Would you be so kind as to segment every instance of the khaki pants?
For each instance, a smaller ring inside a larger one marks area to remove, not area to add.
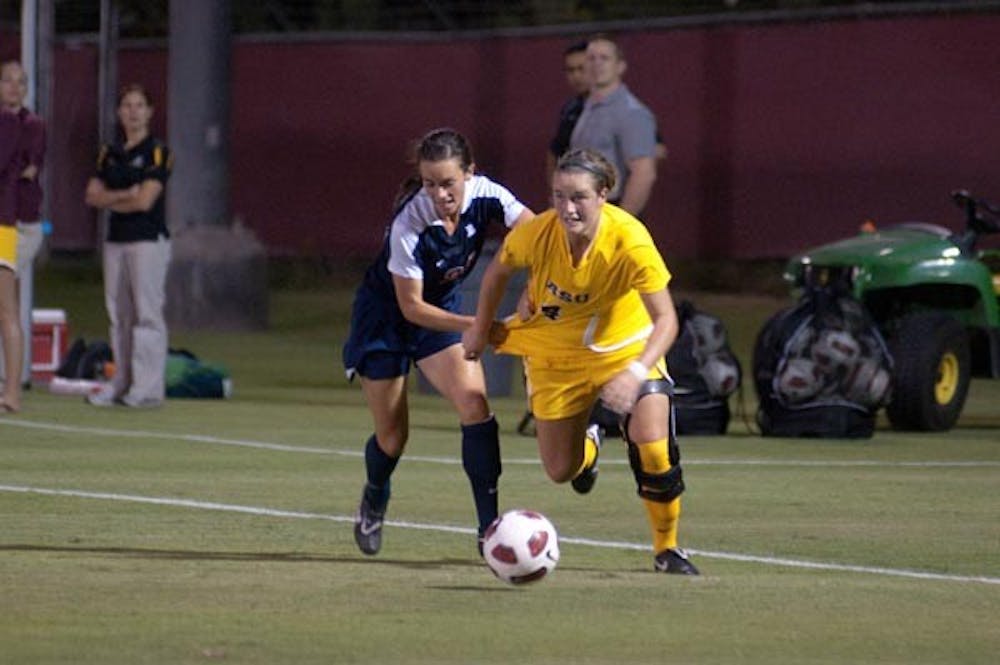
[[[165,370],[168,347],[168,334],[164,315],[166,275],[171,256],[171,245],[169,240],[162,238],[156,241],[144,241],[125,243],[105,242],[103,258],[105,302],[110,321],[109,335],[116,369],[112,384],[115,398],[120,398],[132,405],[156,405],[165,399]]]

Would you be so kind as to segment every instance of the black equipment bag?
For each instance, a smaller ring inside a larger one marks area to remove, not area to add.
[[[668,370],[674,382],[673,397],[676,430],[679,435],[717,435],[726,433],[730,419],[729,396],[741,385],[742,369],[729,346],[725,327],[718,318],[698,309],[690,301],[681,301],[676,305],[680,333],[666,356]],[[599,424],[609,435],[620,435],[619,417],[598,402],[592,412],[590,422]]]
[[[726,328],[720,319],[695,307],[689,300],[678,302],[677,313],[680,331],[677,339],[666,355],[668,370],[675,383],[674,402],[678,434],[699,435],[717,435],[726,433],[730,419],[729,397],[740,387],[742,379],[742,368],[729,346]]]
[[[763,435],[783,437],[845,438],[868,438],[873,435],[877,410],[888,401],[891,388],[892,360],[882,337],[866,309],[840,283],[807,288],[798,303],[775,314],[758,333],[753,355],[754,384],[759,398],[757,421]]]
[[[105,365],[114,361],[112,351],[108,343],[103,341],[94,341],[88,344],[84,338],[76,338],[70,346],[62,362],[56,372],[57,376],[68,379],[82,379],[91,380],[100,379],[105,376]]]

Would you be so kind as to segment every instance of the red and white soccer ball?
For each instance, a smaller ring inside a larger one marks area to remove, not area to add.
[[[714,396],[725,397],[730,395],[737,389],[740,377],[739,372],[739,367],[734,358],[720,353],[715,353],[708,357],[698,370],[709,392]]]
[[[876,407],[884,403],[888,395],[891,379],[889,374],[875,358],[863,358],[844,379],[842,386],[845,396],[850,400],[858,404],[868,407]]]
[[[559,559],[558,537],[555,527],[543,514],[529,510],[518,509],[506,512],[493,521],[484,534],[483,554],[488,567],[500,579],[511,584],[520,585],[536,582],[547,576],[556,566]]]
[[[822,373],[818,365],[811,360],[804,358],[791,358],[780,370],[777,376],[777,391],[790,402],[795,403],[805,402],[817,395],[823,387]]]
[[[850,367],[859,358],[861,350],[858,341],[849,332],[831,329],[823,331],[812,348],[812,358],[822,368],[829,370],[839,367]]]

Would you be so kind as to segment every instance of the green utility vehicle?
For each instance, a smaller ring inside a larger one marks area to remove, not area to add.
[[[886,413],[896,429],[933,431],[951,429],[962,411],[972,376],[1000,379],[1000,249],[981,249],[976,245],[982,235],[1000,233],[1000,207],[959,190],[951,196],[965,214],[965,229],[957,232],[935,224],[911,222],[878,229],[867,223],[859,235],[809,250],[789,260],[784,276],[795,288],[840,284],[867,307],[886,340],[894,362],[892,396]]]

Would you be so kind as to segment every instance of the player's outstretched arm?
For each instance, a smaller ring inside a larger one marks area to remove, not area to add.
[[[463,345],[467,359],[477,359],[490,342],[490,333],[508,282],[514,270],[500,262],[499,253],[494,257],[484,273],[481,283],[478,299],[476,315],[472,326],[463,333]]]

